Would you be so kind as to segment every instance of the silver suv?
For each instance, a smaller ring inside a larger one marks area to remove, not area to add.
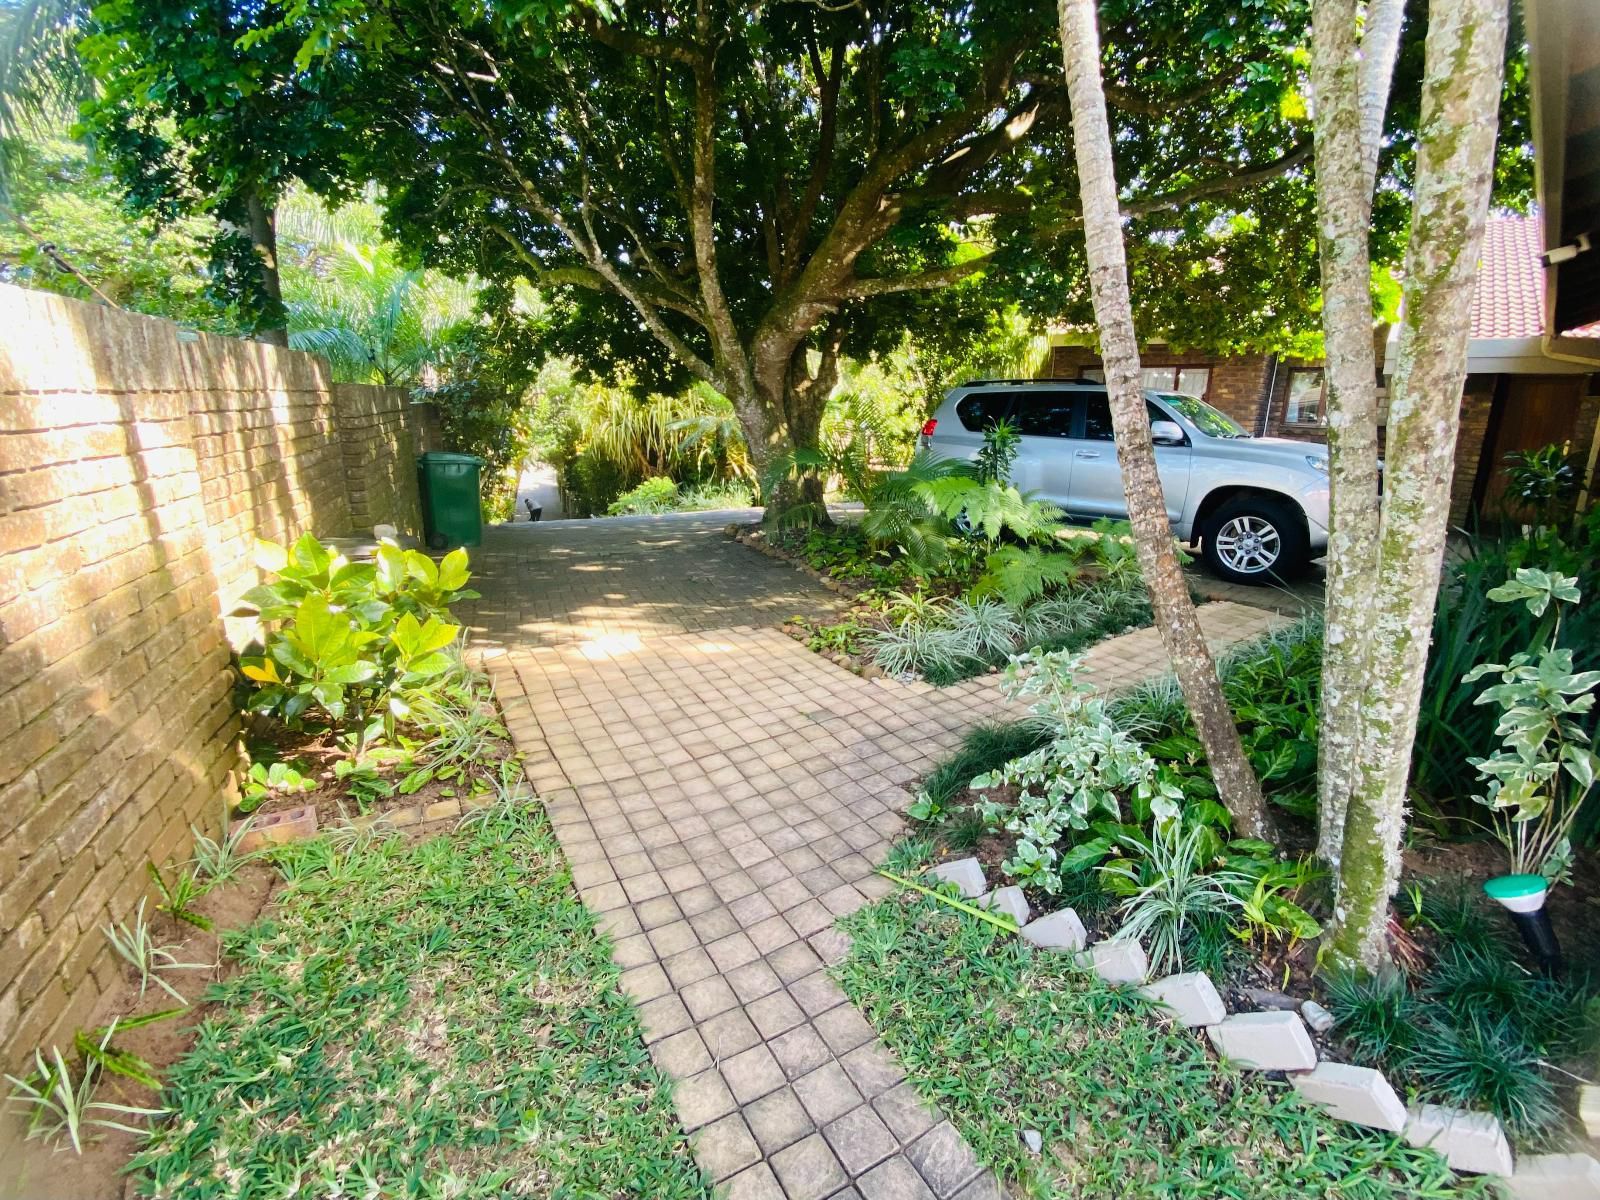
[[[1290,576],[1325,550],[1328,539],[1329,488],[1326,446],[1281,438],[1253,437],[1228,416],[1196,397],[1147,389],[1145,394],[1169,518],[1178,538],[1199,548],[1209,568],[1224,579],[1253,584]],[[952,389],[921,431],[920,446],[942,457],[972,459],[982,444],[985,429],[1006,419],[1021,435],[1011,481],[1020,489],[1055,503],[1073,520],[1124,519],[1127,513],[1105,385],[1048,381],[974,381]]]

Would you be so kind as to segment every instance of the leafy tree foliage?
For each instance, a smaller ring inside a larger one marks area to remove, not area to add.
[[[526,25],[520,6],[445,6],[393,0],[379,10],[341,0],[308,0],[295,14],[331,38],[351,28],[367,40],[311,62],[361,61],[369,103],[359,122],[373,133],[348,147],[353,167],[390,187],[394,231],[433,263],[558,288],[545,321],[550,344],[592,370],[622,371],[644,388],[669,391],[696,377],[732,399],[759,468],[787,447],[811,445],[841,358],[894,347],[915,317],[917,297],[984,272],[986,287],[1053,309],[1076,277],[1077,196],[1054,16],[1049,4],[1005,2],[747,8],[666,0],[613,13],[585,6]],[[1236,2],[1126,0],[1109,11],[1117,34],[1106,56],[1131,213],[1142,218],[1211,205],[1144,238],[1150,292],[1164,295],[1186,285],[1167,307],[1187,337],[1284,325],[1310,306],[1283,303],[1275,287],[1312,271],[1304,169],[1310,145],[1294,86],[1306,12],[1302,0],[1261,0],[1244,19]],[[1203,277],[1220,269],[1236,286]],[[1214,313],[1202,330],[1193,311]]]
[[[130,310],[214,328],[227,326],[227,320],[204,295],[205,244],[213,229],[204,218],[189,217],[165,226],[129,215],[121,206],[119,186],[90,160],[82,146],[60,137],[18,138],[5,142],[8,192],[5,219],[0,219],[0,280],[87,300],[107,299]]]
[[[345,64],[332,58],[304,68],[296,66],[291,38],[241,40],[269,7],[221,4],[198,7],[159,0],[106,0],[93,7],[79,51],[100,85],[83,109],[83,131],[112,165],[133,210],[169,220],[200,211],[216,218],[209,247],[208,283],[219,304],[234,309],[243,328],[283,340],[285,323],[277,260],[275,207],[295,180],[325,196],[343,196],[350,178],[343,151],[357,129],[347,121],[342,89],[350,80]]]

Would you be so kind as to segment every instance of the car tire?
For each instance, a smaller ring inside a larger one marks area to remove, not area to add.
[[[1224,502],[1205,519],[1201,532],[1202,556],[1210,571],[1228,582],[1259,585],[1285,581],[1301,572],[1309,561],[1309,543],[1304,517],[1291,502],[1263,496],[1246,495]]]

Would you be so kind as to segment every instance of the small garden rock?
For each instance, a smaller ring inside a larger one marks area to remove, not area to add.
[[[1148,975],[1148,959],[1141,945],[1134,939],[1113,938],[1096,943],[1088,951],[1088,965],[1104,982],[1115,985],[1142,984]]]
[[[1238,1065],[1249,1069],[1288,1071],[1312,1070],[1317,1064],[1316,1052],[1300,1016],[1293,1012],[1271,1011],[1234,1014],[1222,1022],[1207,1028],[1207,1033],[1218,1053]]]
[[[1031,909],[1021,888],[1013,885],[1001,888],[979,898],[977,902],[978,907],[988,909],[1011,917],[1019,927],[1026,925],[1031,917]]]
[[[928,874],[938,881],[955,883],[963,897],[973,899],[983,895],[987,889],[983,869],[976,858],[971,857],[951,862],[940,864],[930,869]]]
[[[1246,988],[1241,992],[1249,1001],[1264,1010],[1295,1012],[1301,1008],[1301,1001],[1278,991],[1255,988]]]
[[[1084,925],[1074,910],[1069,907],[1055,911],[1032,921],[1021,930],[1021,936],[1035,946],[1076,952],[1082,950],[1088,940]]]
[[[1505,1182],[1507,1194],[1514,1200],[1600,1200],[1600,1162],[1590,1155],[1581,1152],[1524,1156],[1517,1161],[1516,1169]]]
[[[1041,1133],[1037,1130],[1027,1129],[1022,1132],[1022,1139],[1029,1152],[1036,1156],[1041,1155],[1043,1142]]]
[[[1335,1018],[1329,1010],[1315,1001],[1307,999],[1300,1007],[1300,1011],[1308,1026],[1315,1032],[1320,1034],[1325,1033],[1332,1029],[1335,1023]]]
[[[1442,1155],[1454,1170],[1510,1176],[1513,1165],[1511,1152],[1499,1120],[1492,1114],[1429,1104],[1410,1108],[1403,1135],[1412,1146],[1428,1146]]]
[[[1221,1022],[1227,1015],[1226,1007],[1216,988],[1207,975],[1201,972],[1192,972],[1172,975],[1156,981],[1140,989],[1140,994],[1162,1008],[1177,1022],[1187,1027],[1208,1026]]]
[[[1332,1116],[1352,1123],[1393,1132],[1400,1132],[1407,1122],[1406,1107],[1382,1073],[1374,1069],[1333,1062],[1321,1062],[1312,1071],[1292,1077],[1292,1085],[1305,1099],[1324,1108]]]

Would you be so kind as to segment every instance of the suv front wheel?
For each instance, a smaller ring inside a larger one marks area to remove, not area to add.
[[[1228,581],[1249,584],[1262,584],[1291,577],[1303,569],[1309,560],[1308,540],[1303,517],[1290,502],[1259,496],[1243,496],[1225,502],[1207,517],[1200,532],[1203,558],[1212,572]]]

